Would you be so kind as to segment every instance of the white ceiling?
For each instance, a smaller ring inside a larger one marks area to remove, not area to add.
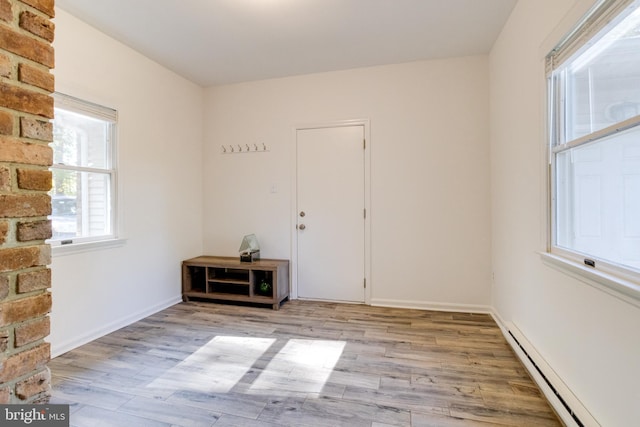
[[[287,76],[430,59],[488,53],[517,0],[56,0],[57,6],[201,86],[209,86]]]

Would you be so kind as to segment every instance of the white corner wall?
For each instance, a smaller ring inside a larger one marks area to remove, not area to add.
[[[75,255],[55,256],[52,261],[52,284],[53,302],[50,339],[54,356],[180,301],[181,289],[180,263],[182,259],[199,255],[202,251],[202,133],[203,89],[155,63],[129,48],[97,31],[60,9],[56,9],[56,63],[55,74],[57,91],[115,108],[119,114],[118,157],[118,175],[125,244],[114,248],[97,250]]]
[[[492,292],[495,311],[504,322],[516,325],[547,363],[602,426],[636,426],[640,418],[640,388],[637,383],[640,378],[640,308],[580,282],[543,264],[537,252],[545,249],[546,211],[545,138],[545,98],[544,55],[595,1],[591,0],[519,0],[490,57],[491,95],[491,163],[493,271],[495,275]]]
[[[263,257],[292,259],[292,250],[295,147],[294,130],[297,125],[325,123],[351,119],[370,119],[371,179],[371,201],[372,303],[398,306],[470,309],[487,309],[490,297],[490,236],[488,56],[479,56],[401,64],[261,81],[210,88],[206,91],[204,165],[204,251],[209,254],[236,256],[243,235],[256,232]],[[265,144],[272,151],[262,154],[221,154],[221,145]]]

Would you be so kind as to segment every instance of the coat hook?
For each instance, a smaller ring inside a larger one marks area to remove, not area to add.
[[[266,151],[266,145],[263,143],[262,142],[263,151]]]
[[[256,144],[253,144],[254,148],[254,151],[258,151],[258,148]]]
[[[230,145],[230,149],[233,154],[234,150],[233,146]]]
[[[241,152],[242,152],[242,148],[238,143],[237,147],[238,145],[238,151]]]
[[[223,150],[223,153],[226,153],[227,151],[225,146],[223,145],[221,146]]]
[[[250,150],[250,146],[249,148],[248,144],[245,144],[246,150],[248,153]]]

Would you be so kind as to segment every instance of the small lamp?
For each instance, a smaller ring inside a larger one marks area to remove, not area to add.
[[[252,262],[256,260],[260,259],[260,251],[259,244],[255,235],[251,234],[249,235],[245,235],[242,241],[241,245],[239,249],[240,257],[240,262]]]

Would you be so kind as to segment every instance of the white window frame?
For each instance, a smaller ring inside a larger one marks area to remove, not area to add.
[[[48,241],[52,248],[53,255],[62,255],[115,246],[123,244],[124,240],[120,238],[119,221],[118,185],[117,154],[118,115],[116,110],[71,96],[57,92],[54,95],[54,108],[71,112],[112,123],[108,137],[107,163],[104,168],[96,168],[81,166],[58,164],[53,164],[49,170],[64,170],[80,172],[105,174],[109,176],[109,184],[108,193],[110,233],[97,236],[83,236],[66,239],[52,239]]]
[[[602,260],[597,257],[572,251],[556,245],[556,192],[555,159],[557,154],[593,141],[597,141],[626,130],[640,126],[640,115],[628,119],[561,145],[554,144],[563,129],[559,129],[563,122],[558,117],[565,111],[555,103],[559,96],[557,84],[553,80],[553,72],[579,49],[588,44],[595,35],[617,16],[633,4],[636,0],[600,0],[567,36],[546,56],[548,91],[548,135],[547,139],[548,155],[548,227],[546,252],[542,253],[543,260],[547,265],[560,270],[588,284],[635,305],[640,307],[640,272],[632,268],[628,269]],[[588,265],[586,260],[595,260],[595,266]]]

